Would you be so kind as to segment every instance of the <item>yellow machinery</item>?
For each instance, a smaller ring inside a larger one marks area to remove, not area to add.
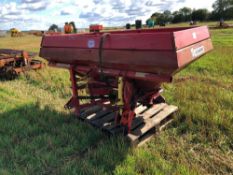
[[[18,29],[14,28],[13,27],[10,31],[11,33],[11,37],[18,37],[22,36],[22,34]]]

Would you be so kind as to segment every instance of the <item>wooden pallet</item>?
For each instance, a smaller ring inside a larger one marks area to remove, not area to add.
[[[127,134],[127,138],[133,146],[140,146],[151,139],[155,134],[157,132],[165,128],[172,120],[172,116],[178,109],[177,107],[172,105],[167,105],[166,103],[157,104],[152,106],[153,107],[148,108],[144,106],[140,105],[135,109],[136,116],[132,124],[131,133]],[[82,111],[79,118],[83,121],[88,123],[95,127],[96,127],[112,135],[121,134],[125,134],[125,129],[123,126],[115,124],[115,116],[117,115],[117,111],[113,111],[107,108],[102,108],[99,106],[93,106],[93,107],[83,110]]]

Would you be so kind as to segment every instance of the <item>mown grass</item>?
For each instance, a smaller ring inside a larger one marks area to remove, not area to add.
[[[165,90],[164,94],[169,104],[179,105],[179,111],[176,115],[175,120],[170,127],[141,148],[132,148],[128,146],[122,137],[108,138],[102,133],[76,120],[70,112],[62,108],[71,95],[68,72],[64,70],[49,68],[39,71],[27,73],[21,76],[17,80],[0,82],[0,174],[108,174],[179,174],[233,174],[233,29],[211,31],[215,49],[211,52],[176,75],[173,83],[163,85]],[[0,38],[0,48],[12,48],[38,52],[41,37],[27,36],[20,38]]]

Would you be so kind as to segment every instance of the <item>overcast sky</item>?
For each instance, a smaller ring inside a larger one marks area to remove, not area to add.
[[[4,29],[5,30],[14,27],[24,30],[34,29],[45,30],[53,23],[58,24],[61,28],[65,21],[74,21],[78,28],[88,27],[92,23],[99,23],[105,26],[119,26],[124,25],[129,22],[133,23],[137,19],[141,19],[144,21],[150,17],[152,13],[167,10],[173,11],[185,6],[193,8],[206,8],[212,11],[212,5],[215,0],[0,0],[0,30]]]

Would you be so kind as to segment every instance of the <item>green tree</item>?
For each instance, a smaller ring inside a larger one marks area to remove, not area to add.
[[[156,24],[166,23],[169,22],[176,23],[185,22],[193,20],[203,21],[208,20],[218,20],[222,18],[227,19],[233,19],[233,0],[216,0],[213,6],[214,11],[210,12],[209,13],[207,9],[197,9],[192,10],[191,8],[185,7],[182,8],[177,11],[172,12],[167,10],[162,13],[156,12],[152,14],[151,19],[153,19],[154,20]]]
[[[171,22],[173,18],[173,16],[171,12],[172,11],[167,10],[163,12],[163,14],[165,22]]]
[[[179,11],[176,11],[172,13],[173,17],[172,21],[173,23],[186,22],[191,20],[192,18],[192,9],[187,7],[182,7],[184,8],[179,9]]]
[[[56,24],[52,24],[49,28],[48,30],[51,31],[58,31],[59,29],[57,25]]]
[[[152,14],[151,17],[152,18],[156,18],[160,15],[162,14],[158,12],[156,12]]]
[[[229,8],[225,11],[225,18],[228,19],[233,19],[233,6]]]
[[[150,19],[154,20],[154,23],[157,24],[157,18],[162,14],[158,12],[156,12],[152,14]]]
[[[186,21],[190,21],[191,20],[192,10],[193,9],[186,7],[184,7],[180,9],[179,12],[182,16],[183,14],[183,20]]]
[[[198,10],[193,10],[192,15],[192,20],[197,21],[203,21],[207,20],[209,13],[207,9],[196,9]]]
[[[172,22],[175,23],[183,22],[184,21],[184,17],[183,14],[178,11],[174,11],[176,12],[173,12],[173,18]]]
[[[216,0],[214,4],[213,5],[213,9],[214,9],[213,13],[214,13],[216,17],[221,18],[232,18],[233,16],[231,16],[230,9],[231,11],[233,7],[233,0]],[[229,14],[230,16],[228,16]]]
[[[170,12],[172,11],[167,10],[162,13],[160,13],[156,12],[152,14],[151,19],[153,19],[156,24],[167,23],[172,21],[173,17],[172,13]]]

